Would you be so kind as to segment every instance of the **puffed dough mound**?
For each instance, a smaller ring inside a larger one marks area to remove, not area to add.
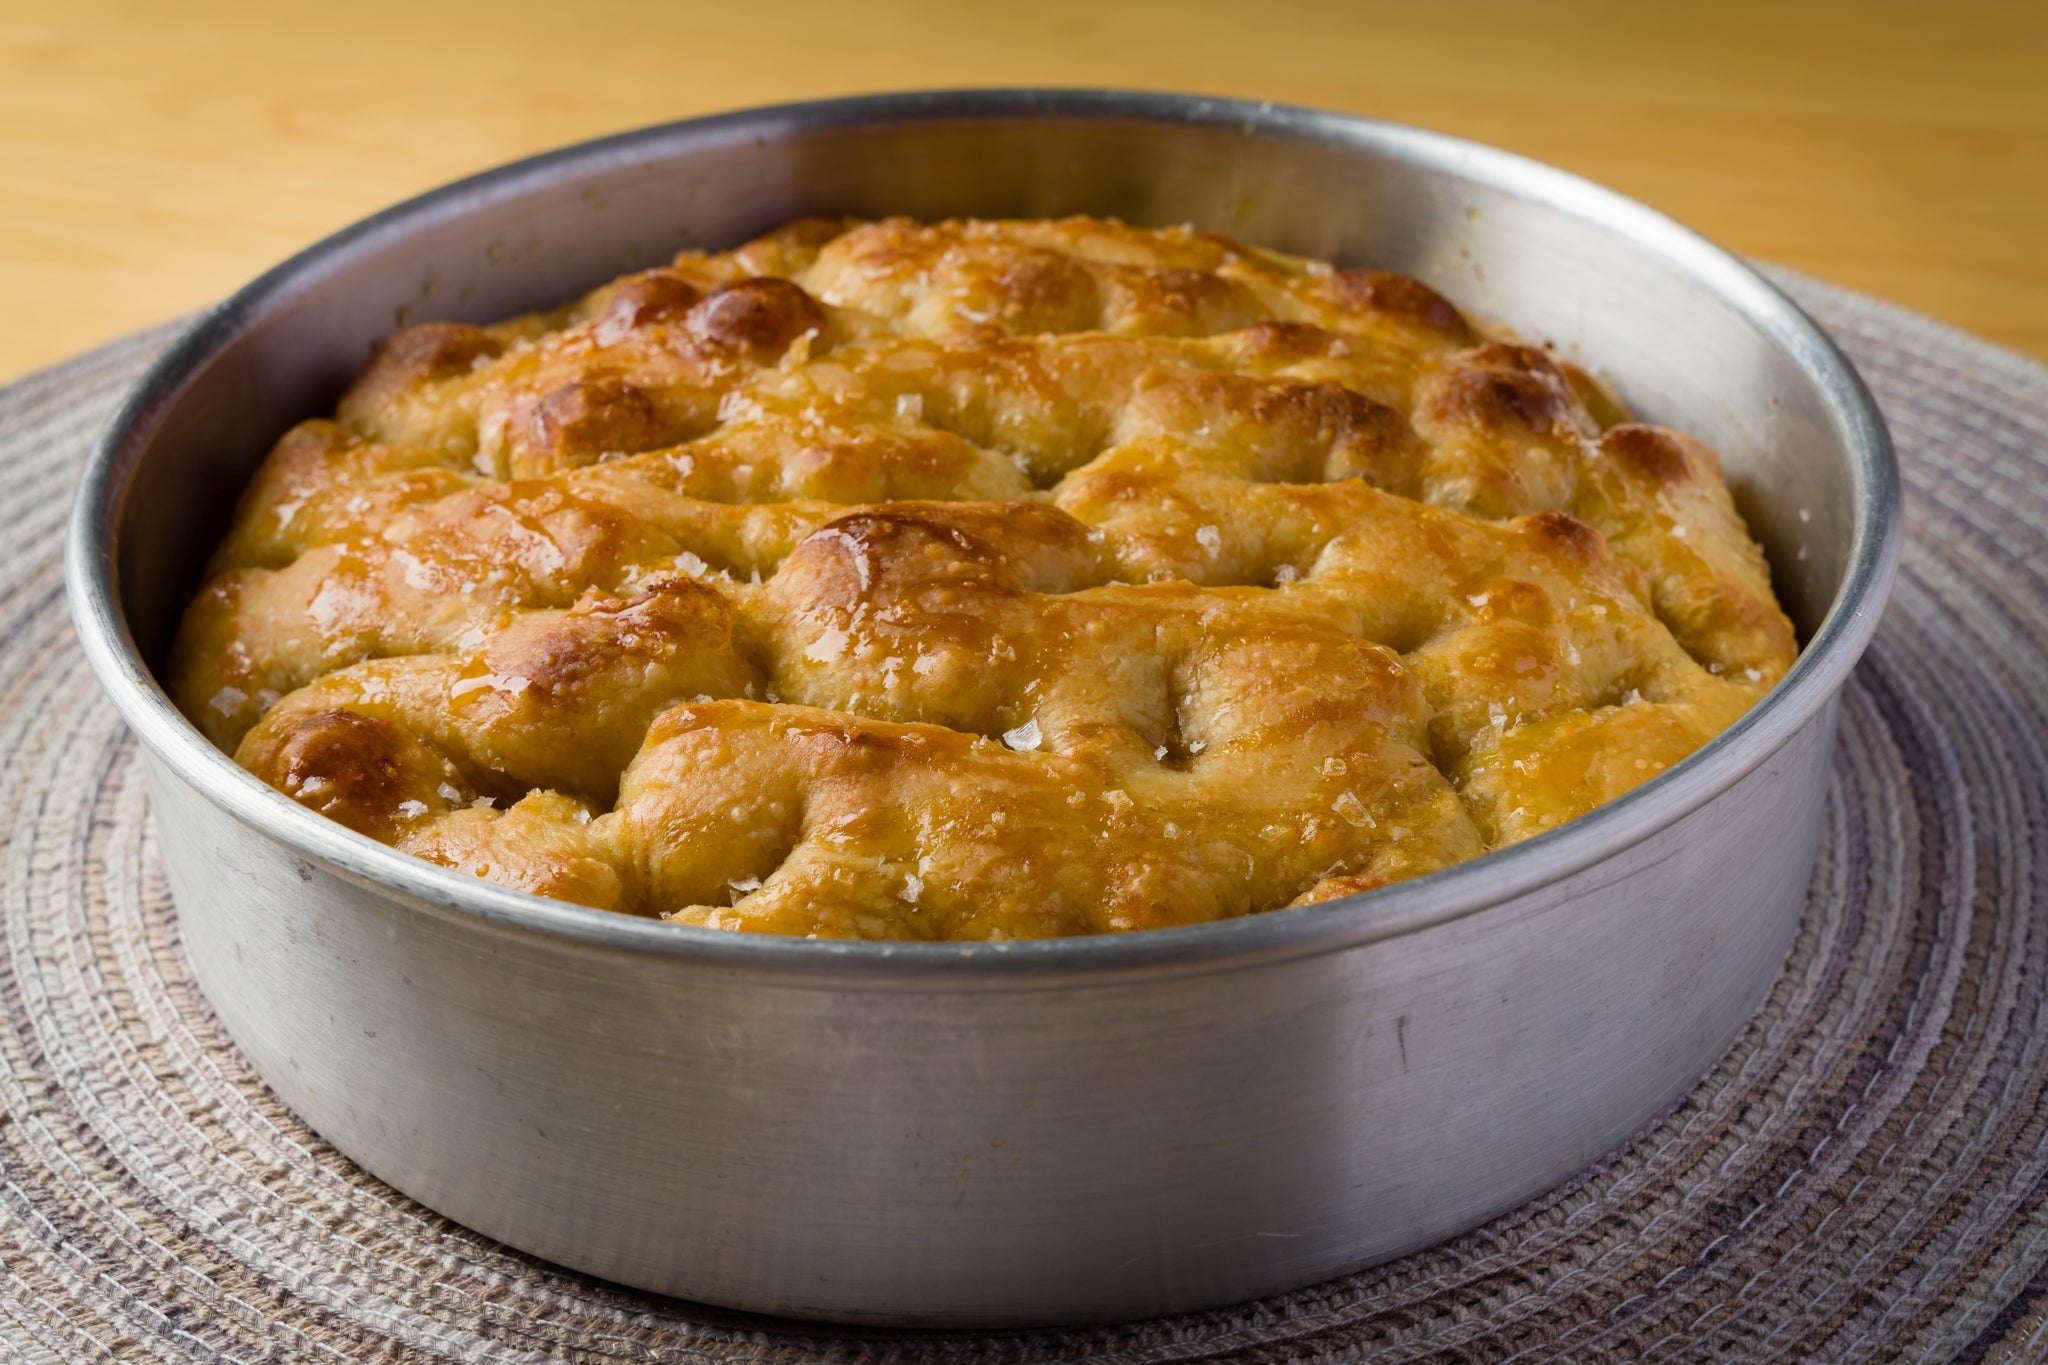
[[[1684,435],[1632,422],[1602,385],[1556,355],[1480,326],[1414,279],[1283,256],[1211,234],[1076,220],[797,222],[745,246],[626,276],[561,310],[484,327],[429,322],[386,339],[334,415],[288,431],[254,477],[177,637],[169,675],[180,707],[243,766],[303,805],[417,857],[542,896],[714,928],[867,939],[1015,939],[1183,925],[1328,900],[1433,871],[1556,827],[1664,771],[1732,722],[1787,670],[1797,645],[1711,450]]]

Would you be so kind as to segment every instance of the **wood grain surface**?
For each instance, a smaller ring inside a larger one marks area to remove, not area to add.
[[[2048,359],[2048,4],[2038,0],[1936,4],[1479,0],[1447,5],[1278,0],[1036,0],[1015,4],[902,0],[657,3],[653,0],[351,0],[351,4],[0,0],[0,353],[0,381],[216,299],[286,254],[379,207],[477,169],[556,145],[666,119],[780,100],[888,89],[996,84],[1105,85],[1204,92],[1319,105],[1439,128],[1556,163],[1648,201],[1732,247],[1898,301]]]

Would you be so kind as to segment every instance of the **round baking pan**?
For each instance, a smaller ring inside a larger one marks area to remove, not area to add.
[[[1639,204],[1528,160],[1435,134],[1321,112],[1196,98],[1083,91],[991,91],[834,100],[694,120],[577,146],[461,182],[380,214],[288,260],[203,319],[146,377],[97,446],[77,500],[68,565],[77,624],[90,663],[144,748],[166,867],[194,967],[223,1022],[276,1092],[334,1145],[410,1196],[515,1247],[622,1283],[763,1313],[937,1325],[1052,1323],[1142,1316],[1264,1294],[1400,1254],[1474,1225],[1578,1171],[1684,1092],[1735,1038],[1780,967],[1801,913],[1823,813],[1839,688],[1870,636],[1897,558],[1898,478],[1881,419],[1847,361],[1795,306],[1734,258]],[[327,410],[377,338],[410,321],[491,319],[556,301],[688,246],[723,247],[799,214],[1058,215],[1077,211],[1216,229],[1277,248],[1415,273],[1468,308],[1591,363],[1645,416],[1717,446],[1806,646],[1790,676],[1744,718],[1682,765],[1561,830],[1435,875],[1348,900],[1196,927],[1104,938],[980,945],[847,943],[721,934],[539,900],[403,856],[303,809],[233,765],[175,711],[153,672],[242,484],[288,424]]]

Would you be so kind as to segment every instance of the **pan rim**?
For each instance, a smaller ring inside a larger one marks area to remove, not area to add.
[[[153,365],[124,401],[91,452],[72,511],[65,564],[75,625],[90,667],[142,744],[179,779],[273,841],[348,878],[422,909],[592,949],[650,953],[709,968],[815,979],[819,985],[958,985],[970,979],[1032,982],[1230,968],[1338,950],[1425,931],[1517,900],[1615,857],[1700,808],[1775,754],[1833,701],[1872,635],[1897,567],[1902,537],[1898,465],[1881,414],[1850,362],[1804,311],[1741,260],[1658,212],[1567,172],[1481,144],[1389,122],[1265,102],[1131,91],[1024,88],[920,91],[783,104],[668,123],[565,147],[456,181],[382,211],[291,256],[202,317]],[[621,161],[656,159],[675,147],[873,125],[1055,119],[1165,123],[1336,143],[1498,184],[1633,239],[1732,304],[1815,380],[1849,458],[1853,528],[1846,571],[1833,603],[1787,676],[1730,727],[1666,773],[1554,831],[1408,882],[1336,901],[1193,926],[1111,935],[990,943],[888,943],[800,939],[702,929],[575,906],[465,877],[367,839],[278,794],[211,745],[175,708],[136,647],[119,601],[113,536],[134,471],[152,436],[187,384],[293,282],[372,242]]]

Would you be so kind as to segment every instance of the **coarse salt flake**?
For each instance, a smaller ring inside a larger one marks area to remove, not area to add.
[[[804,652],[804,657],[812,662],[825,663],[832,662],[845,652],[848,636],[847,631],[836,629],[826,629]]]

